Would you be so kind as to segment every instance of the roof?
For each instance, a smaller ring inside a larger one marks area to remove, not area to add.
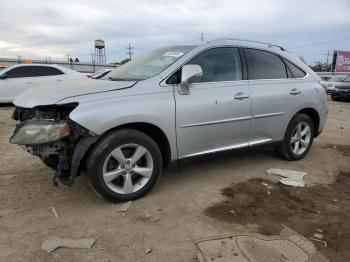
[[[280,50],[281,51],[286,51],[286,49],[279,45],[274,44],[270,43],[263,42],[250,40],[243,39],[229,38],[222,37],[222,38],[213,39],[207,43],[213,44],[211,43],[225,43],[241,45],[246,45],[252,47],[266,47]]]

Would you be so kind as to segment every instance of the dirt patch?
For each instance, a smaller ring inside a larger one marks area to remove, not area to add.
[[[314,242],[318,249],[331,261],[350,261],[350,172],[346,172],[340,171],[334,183],[328,186],[317,186],[301,188],[297,188],[285,186],[279,183],[274,183],[269,180],[261,179],[253,179],[233,185],[222,190],[222,194],[227,197],[224,201],[208,208],[204,211],[206,215],[224,222],[243,224],[259,224],[259,233],[267,235],[277,235],[281,229],[281,224],[284,224],[292,228],[307,238],[312,237],[314,233],[321,233],[327,243],[327,248],[320,243]]]
[[[349,157],[350,157],[350,145],[340,145],[337,144],[333,145],[326,145],[321,148],[326,149],[327,149],[331,148],[336,150],[344,156]]]

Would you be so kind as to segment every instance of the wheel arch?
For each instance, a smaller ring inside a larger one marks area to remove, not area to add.
[[[163,130],[156,125],[144,122],[131,122],[133,123],[128,123],[117,126],[104,132],[94,144],[100,140],[103,137],[115,131],[120,129],[127,128],[134,129],[144,133],[152,138],[156,143],[158,145],[162,155],[163,161],[163,166],[168,166],[171,161],[171,147],[168,138]],[[85,153],[82,163],[81,167],[86,167],[86,160],[90,152],[93,147],[93,144]]]
[[[309,108],[305,108],[297,112],[293,117],[297,114],[304,114],[310,117],[314,125],[314,130],[315,132],[314,137],[317,137],[319,135],[320,117],[318,111],[313,108],[307,107]]]

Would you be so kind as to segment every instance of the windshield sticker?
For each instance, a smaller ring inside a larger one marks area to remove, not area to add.
[[[180,52],[168,51],[170,52],[165,52],[167,53],[163,54],[163,56],[174,57],[178,58],[182,56],[184,53]]]

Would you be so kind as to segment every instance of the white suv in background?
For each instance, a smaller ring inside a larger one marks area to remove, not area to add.
[[[38,64],[17,64],[19,65],[14,65],[0,71],[0,103],[9,103],[13,101],[20,93],[32,87],[42,84],[65,81],[66,80],[70,80],[86,78],[83,74],[58,65]]]

